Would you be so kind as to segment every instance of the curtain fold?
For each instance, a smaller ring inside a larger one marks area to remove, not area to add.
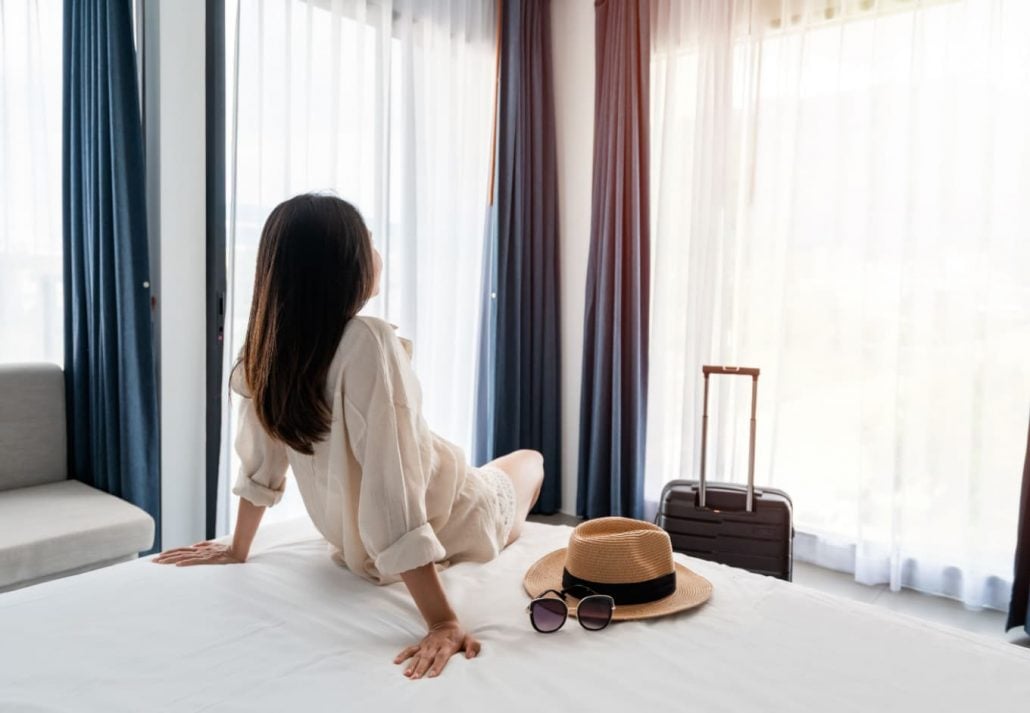
[[[146,225],[144,153],[130,0],[64,0],[63,212],[65,365],[70,476],[133,503],[147,511],[156,521],[155,550],[160,548],[160,535],[157,395],[152,335],[149,249]]]
[[[1030,635],[1030,427],[1028,427],[1026,450],[1023,467],[1018,526],[1012,593],[1010,600],[1006,630],[1021,626]]]
[[[554,513],[561,507],[561,405],[560,304],[556,144],[551,51],[550,0],[527,0],[503,3],[502,19],[495,200],[487,231],[487,261],[484,266],[484,307],[476,420],[479,430],[476,446],[476,461],[481,463],[521,448],[536,449],[544,455],[545,478],[534,513]]]
[[[649,181],[649,113],[650,1],[626,2],[618,0],[598,0],[596,7],[596,86],[591,231],[586,286],[577,509],[577,515],[589,518],[610,514],[642,518],[647,405],[650,278]]]

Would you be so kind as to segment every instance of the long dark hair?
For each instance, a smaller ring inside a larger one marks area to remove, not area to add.
[[[323,385],[345,326],[370,297],[374,288],[375,270],[371,238],[358,209],[342,199],[330,195],[302,194],[282,202],[272,211],[263,228],[259,246],[249,322],[240,360],[257,416],[268,434],[301,453],[312,454],[313,444],[329,432],[332,405],[325,402]]]

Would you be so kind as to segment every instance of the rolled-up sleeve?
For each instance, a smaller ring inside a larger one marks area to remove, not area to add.
[[[258,506],[271,507],[280,501],[284,493],[288,460],[285,444],[269,437],[260,422],[249,394],[239,375],[243,370],[238,368],[234,372],[230,383],[234,392],[239,396],[238,421],[235,449],[240,461],[240,467],[232,491],[236,495]]]
[[[426,517],[426,494],[431,464],[431,444],[425,442],[428,430],[422,428],[417,380],[401,344],[394,335],[370,335],[364,346],[368,350],[361,360],[363,367],[344,388],[346,426],[351,448],[362,469],[358,508],[358,529],[363,544],[381,574],[394,575],[443,559],[447,554]]]

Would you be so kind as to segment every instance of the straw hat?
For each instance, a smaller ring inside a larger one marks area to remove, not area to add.
[[[709,599],[713,588],[710,582],[674,560],[670,538],[664,530],[648,522],[620,517],[604,517],[583,522],[574,529],[567,548],[554,551],[543,557],[530,567],[523,580],[524,588],[532,598],[549,589],[560,590],[578,582],[600,594],[610,594],[615,600],[614,620],[629,620],[656,617],[696,607]]]

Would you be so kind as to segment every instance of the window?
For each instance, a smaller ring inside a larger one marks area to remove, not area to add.
[[[854,573],[860,581],[912,587],[961,599],[971,605],[1006,607],[1030,386],[1030,240],[1028,137],[1030,5],[988,1],[923,3],[907,11],[871,11],[842,22],[805,24],[790,32],[736,31],[742,24],[727,3],[692,2],[689,30],[669,14],[656,39],[652,70],[654,283],[647,491],[652,503],[665,480],[696,476],[699,452],[701,363],[734,363],[760,367],[756,481],[784,489],[794,497],[798,557]],[[746,471],[748,384],[715,382],[710,477],[740,480]],[[824,0],[796,0],[802,17],[817,17]]]
[[[489,176],[496,60],[494,3],[466,0],[441,4],[398,0],[389,8],[373,0],[293,1],[227,3],[227,29],[235,33],[238,6],[238,63],[230,71],[228,106],[235,106],[235,125],[228,121],[230,158],[229,274],[230,301],[227,351],[234,360],[245,336],[260,231],[270,210],[283,199],[305,191],[330,191],[357,205],[385,261],[382,291],[364,310],[393,322],[415,345],[415,367],[422,381],[425,416],[436,432],[467,448],[470,440],[480,299],[481,262]],[[304,512],[290,477],[286,497],[267,517],[276,519]],[[223,475],[223,495],[237,472],[230,427],[223,443],[231,470]],[[230,55],[237,44],[235,34],[227,42]],[[223,511],[223,525],[234,514]]]
[[[4,4],[0,25],[0,362],[44,361],[63,364],[62,184],[61,179],[62,3],[58,0],[30,0]]]

